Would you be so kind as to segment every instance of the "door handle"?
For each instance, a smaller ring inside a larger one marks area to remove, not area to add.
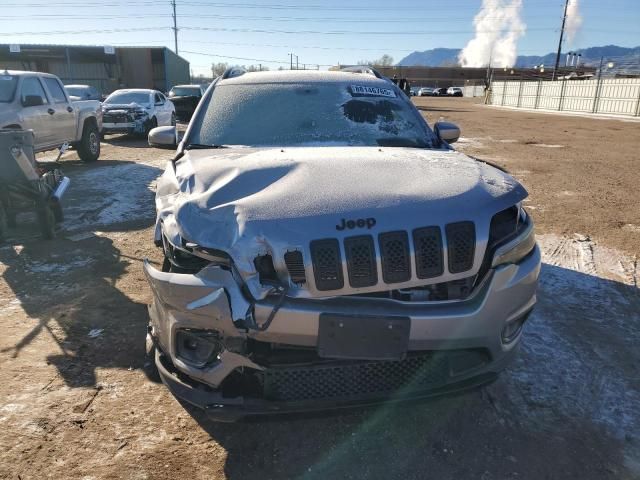
[[[55,112],[55,110],[51,108],[50,108],[46,111],[51,115],[53,115]]]
[[[69,113],[73,112],[73,109],[70,105],[69,107],[68,105],[67,110]]]

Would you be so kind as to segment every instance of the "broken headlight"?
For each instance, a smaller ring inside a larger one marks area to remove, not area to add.
[[[142,109],[137,109],[133,111],[134,118],[139,119],[144,117],[148,115],[148,113],[146,110]]]
[[[202,368],[217,361],[220,354],[224,349],[217,332],[204,330],[181,329],[177,331],[175,340],[176,342],[176,355],[183,361],[188,364],[197,368]]]
[[[518,262],[528,255],[535,247],[536,243],[533,223],[522,207],[518,205],[517,216],[515,222],[515,230],[503,240],[500,245],[495,250],[492,263],[492,268],[500,265]],[[501,211],[496,217],[502,213]],[[492,222],[492,230],[493,228],[493,220]]]

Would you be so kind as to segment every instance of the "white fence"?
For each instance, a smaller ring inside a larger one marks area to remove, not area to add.
[[[597,79],[581,81],[575,80],[543,81],[530,80],[497,82],[493,82],[490,100],[491,105],[507,106],[533,109],[605,114],[612,114],[628,116],[640,116],[640,77],[630,79]]]

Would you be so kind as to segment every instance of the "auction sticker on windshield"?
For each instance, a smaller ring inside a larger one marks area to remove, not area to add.
[[[379,96],[395,98],[396,96],[395,92],[391,89],[382,88],[378,87],[362,86],[358,85],[351,85],[352,94],[362,95]]]

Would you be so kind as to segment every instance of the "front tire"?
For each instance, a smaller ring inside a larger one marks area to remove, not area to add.
[[[8,229],[8,216],[5,209],[1,201],[0,203],[0,244],[3,243],[6,237]]]
[[[176,121],[176,115],[177,114],[173,113],[171,115],[171,126],[173,126],[175,127],[177,122]]]
[[[39,202],[36,208],[37,217],[41,233],[43,239],[48,240],[55,238],[55,228],[56,224],[54,212],[50,206],[47,202],[41,201],[43,202]]]
[[[97,127],[90,123],[84,125],[82,138],[78,145],[78,153],[81,160],[86,163],[89,163],[97,161],[100,155],[100,134]]]

